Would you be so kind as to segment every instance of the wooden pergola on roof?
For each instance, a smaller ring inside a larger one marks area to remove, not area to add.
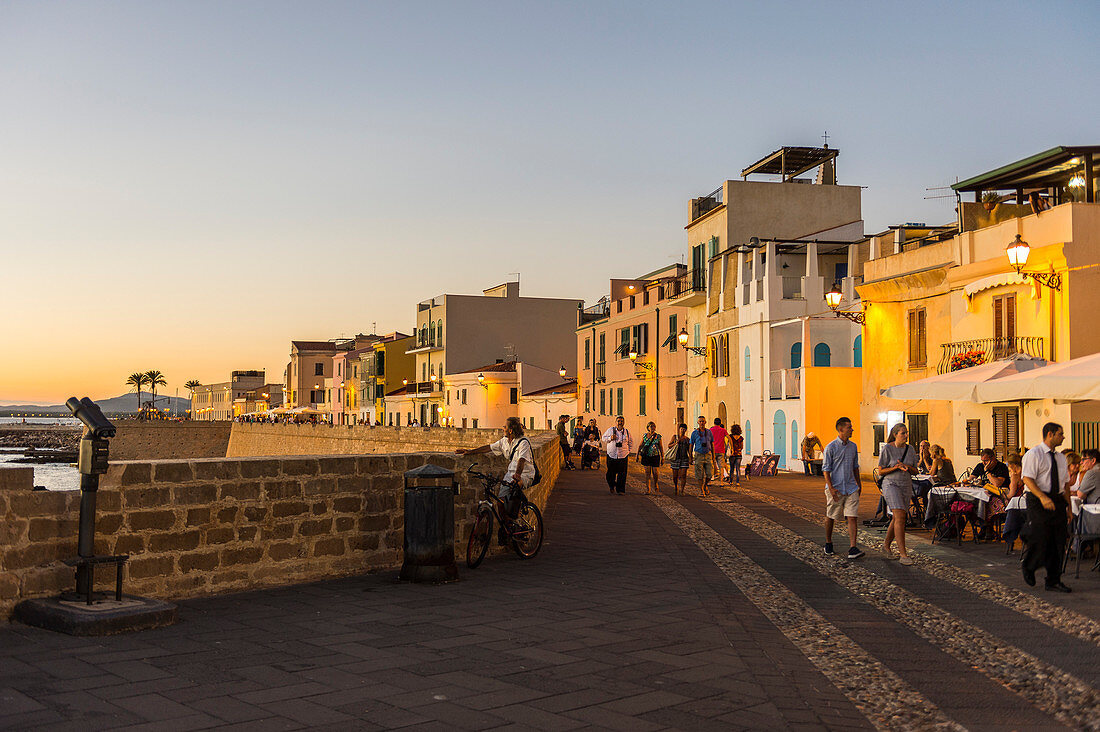
[[[958,193],[973,192],[977,200],[984,191],[1016,191],[1020,200],[1025,190],[1052,188],[1056,190],[1066,186],[1074,176],[1080,174],[1085,180],[1084,191],[1086,202],[1094,202],[1096,169],[1100,159],[1100,146],[1059,146],[954,184],[951,188]]]
[[[780,175],[783,181],[789,180],[835,159],[841,151],[827,147],[783,147],[749,166],[740,172],[743,179],[753,174]]]

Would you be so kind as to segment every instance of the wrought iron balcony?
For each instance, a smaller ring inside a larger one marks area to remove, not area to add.
[[[688,271],[684,274],[669,280],[666,292],[667,297],[672,298],[678,297],[694,293],[705,293],[706,287],[704,270],[700,269],[694,269]]]
[[[442,391],[442,382],[438,381],[416,382],[409,382],[406,387],[406,393],[410,395],[430,395]]]
[[[942,374],[968,367],[982,364],[1020,354],[1040,358],[1044,358],[1044,339],[1040,337],[1014,337],[1012,338],[990,338],[969,340],[942,344],[942,355],[937,367],[937,373]]]

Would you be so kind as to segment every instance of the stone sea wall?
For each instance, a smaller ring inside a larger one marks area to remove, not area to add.
[[[396,569],[403,559],[403,472],[428,462],[456,470],[460,489],[455,508],[456,556],[461,564],[480,489],[461,471],[477,459],[486,472],[502,474],[505,460],[491,456],[459,457],[449,452],[120,461],[112,464],[99,490],[95,552],[132,555],[125,576],[125,592],[169,600],[321,580],[374,571]],[[0,469],[0,619],[9,617],[13,606],[22,599],[54,595],[73,586],[73,571],[60,561],[76,555],[79,492],[32,491],[30,468]],[[562,456],[552,433],[531,438],[543,480],[528,496],[543,508],[560,470]],[[97,586],[109,590],[113,581],[113,570],[103,570]]]
[[[499,439],[503,432],[499,429],[341,426],[302,424],[279,424],[242,423],[233,424],[226,455],[230,457],[329,454],[370,454],[403,452],[411,450],[452,450],[459,447],[476,447]],[[547,432],[532,431],[529,435],[532,439]]]

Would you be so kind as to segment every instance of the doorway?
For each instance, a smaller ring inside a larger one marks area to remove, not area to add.
[[[773,452],[779,456],[778,467],[784,469],[786,468],[786,448],[787,426],[785,414],[782,410],[777,410],[774,415],[773,424]]]

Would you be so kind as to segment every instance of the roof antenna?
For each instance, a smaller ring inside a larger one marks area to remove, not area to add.
[[[829,148],[828,141],[828,135],[827,130],[826,130],[823,135],[824,144],[824,148],[827,149]]]

